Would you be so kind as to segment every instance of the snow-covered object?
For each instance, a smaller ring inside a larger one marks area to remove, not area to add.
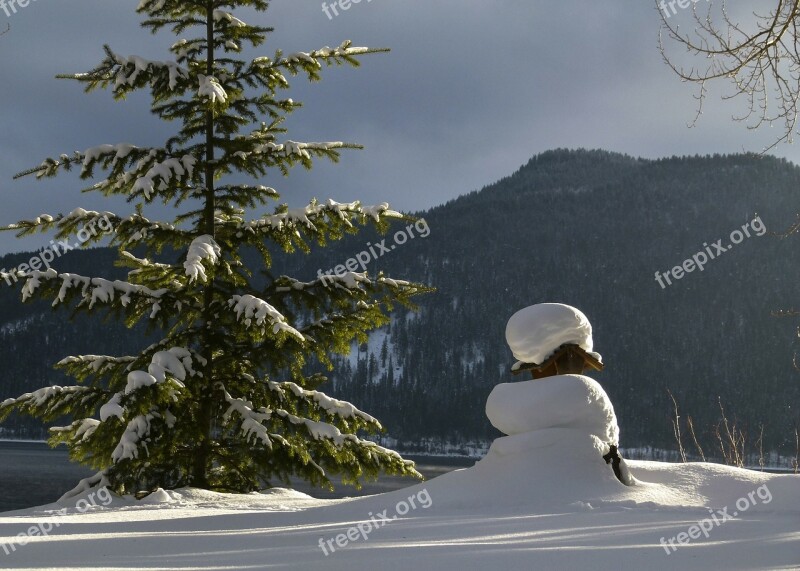
[[[140,56],[132,55],[125,57],[118,54],[114,54],[114,58],[116,62],[120,66],[115,79],[115,89],[127,85],[134,86],[139,75],[143,73],[157,73],[160,68],[166,69],[169,75],[169,84],[170,90],[174,90],[177,86],[178,79],[189,77],[189,71],[172,61],[157,61],[149,60]]]
[[[173,348],[168,351],[160,351],[154,355],[148,368],[148,373],[158,382],[162,383],[166,381],[166,373],[169,373],[179,381],[185,381],[187,374],[187,366],[191,368],[192,355],[186,348]]]
[[[507,435],[515,435],[553,428],[570,428],[598,438],[603,442],[617,444],[619,439],[619,430],[612,403],[599,383],[588,377],[570,374],[557,376],[517,383],[503,383],[495,386],[487,400],[486,413],[493,426]]]
[[[141,388],[157,384],[156,379],[151,375],[143,371],[133,371],[127,375],[127,384],[124,393],[127,394],[133,393]]]
[[[138,458],[140,453],[140,444],[150,435],[151,423],[154,419],[159,417],[158,413],[148,413],[150,414],[136,416],[128,422],[126,429],[111,456],[112,462],[117,463],[123,460]]]
[[[199,85],[198,94],[201,97],[208,97],[213,104],[218,100],[223,104],[227,99],[227,93],[215,77],[211,76],[206,76],[202,74],[198,74]]]
[[[104,144],[89,148],[82,153],[83,157],[83,168],[86,169],[95,162],[107,155],[114,154],[114,163],[124,159],[134,150],[138,148],[134,145],[126,143],[116,144],[117,145]]]
[[[207,259],[213,266],[217,263],[222,250],[211,235],[203,235],[194,239],[189,248],[186,261],[184,263],[185,272],[188,277],[190,282],[195,282],[198,278],[203,282],[207,282],[207,276],[202,262]]]
[[[544,303],[527,307],[515,313],[509,320],[506,327],[506,340],[515,358],[522,362],[540,364],[562,345],[569,343],[576,344],[599,360],[601,359],[599,354],[593,353],[592,327],[586,316],[579,310],[571,306],[558,303]]]
[[[312,229],[316,228],[313,221],[324,219],[324,217],[337,217],[346,227],[353,227],[350,220],[362,214],[368,216],[377,222],[384,218],[399,218],[403,215],[397,211],[391,210],[388,203],[382,203],[377,205],[363,206],[359,202],[341,203],[329,199],[323,204],[313,201],[303,208],[289,209],[285,212],[267,215],[252,221],[240,223],[241,229],[248,232],[254,232],[263,228],[279,230],[286,228],[295,228],[301,225]],[[329,149],[334,148],[342,143],[307,143],[302,145],[302,149],[314,148],[319,149],[325,148]],[[286,152],[286,145],[274,145],[275,152]],[[258,146],[254,152],[259,152]]]
[[[166,289],[152,290],[147,287],[119,280],[111,281],[101,278],[93,278],[67,273],[58,274],[53,268],[43,271],[34,271],[22,274],[28,279],[22,289],[23,302],[33,296],[44,280],[62,279],[62,284],[58,294],[53,303],[54,307],[65,301],[67,295],[72,288],[80,287],[83,298],[82,304],[87,303],[90,310],[97,302],[109,304],[118,299],[124,308],[131,302],[132,295],[138,295],[148,298],[152,304],[156,304],[161,297],[169,291]]]
[[[169,503],[173,501],[171,495],[166,491],[162,488],[159,487],[157,490],[150,494],[141,501],[142,504],[147,505],[156,505],[160,504]]]
[[[268,422],[272,416],[272,411],[265,408],[255,410],[252,402],[242,399],[233,398],[225,390],[225,399],[229,403],[229,407],[223,417],[224,422],[229,422],[235,411],[241,418],[241,432],[248,442],[252,442],[259,440],[265,445],[272,449],[272,437],[279,439],[283,437],[275,434],[270,435],[267,428],[264,423]]]
[[[237,315],[237,318],[247,327],[253,326],[253,322],[264,330],[271,326],[272,332],[276,334],[282,331],[294,336],[301,341],[305,341],[305,337],[288,323],[285,317],[276,309],[268,303],[254,296],[247,294],[243,296],[235,295],[228,301],[229,306],[233,308]]]
[[[125,410],[121,405],[121,400],[123,396],[132,394],[142,388],[167,382],[167,372],[173,377],[171,381],[176,389],[181,389],[188,374],[193,375],[197,374],[193,367],[193,355],[188,349],[178,347],[163,351],[158,351],[152,358],[147,372],[140,370],[134,370],[128,373],[126,386],[123,392],[115,393],[110,400],[100,408],[100,418],[103,422],[112,417],[125,418]],[[104,363],[105,357],[87,356],[96,358],[96,362]],[[62,362],[70,362],[68,359]]]
[[[99,412],[101,421],[103,422],[112,417],[122,418],[124,414],[124,410],[120,404],[121,394],[115,393],[110,400],[101,407]]]
[[[215,22],[227,22],[231,25],[237,27],[246,27],[247,25],[245,22],[237,18],[230,13],[222,10],[214,10],[212,14]]]
[[[142,192],[148,201],[155,194],[157,190],[164,190],[168,188],[173,178],[183,179],[192,176],[197,159],[192,155],[187,154],[179,158],[168,158],[162,162],[153,161],[150,167],[145,174],[137,177],[131,188],[131,193]],[[137,172],[145,167],[147,161],[142,161],[137,166]],[[157,187],[155,181],[160,180]],[[120,180],[126,180],[127,176]]]

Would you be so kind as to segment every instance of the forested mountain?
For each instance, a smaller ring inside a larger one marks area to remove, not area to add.
[[[452,441],[497,436],[483,412],[487,395],[496,383],[524,380],[508,373],[514,360],[504,341],[505,323],[516,310],[538,302],[563,302],[580,308],[594,324],[595,349],[602,354],[607,369],[593,376],[603,384],[617,408],[624,446],[672,446],[672,408],[667,389],[675,394],[683,416],[692,416],[703,441],[710,449],[721,402],[754,442],[764,424],[764,449],[793,453],[795,429],[800,421],[800,374],[793,366],[798,319],[773,317],[773,311],[798,305],[798,237],[781,238],[773,234],[789,229],[800,210],[800,168],[780,159],[748,155],[673,158],[652,161],[605,152],[556,150],[538,155],[512,175],[492,185],[416,215],[426,220],[414,226],[397,225],[386,237],[364,232],[311,255],[276,256],[272,274],[289,273],[309,280],[368,251],[368,271],[431,284],[439,290],[421,299],[418,314],[398,310],[390,328],[375,333],[370,343],[337,360],[326,391],[349,400],[382,420],[390,434],[408,442],[431,436]],[[67,313],[52,313],[46,305],[20,305],[18,291],[3,285],[0,295],[0,399],[49,384],[67,382],[48,367],[67,354],[127,352],[150,344],[143,328],[130,332],[97,320],[66,322]],[[70,253],[58,261],[57,269],[87,275],[120,276],[107,249]],[[712,247],[720,238],[728,251],[662,289],[655,277]],[[758,216],[768,231],[761,237],[753,230],[735,246],[729,236]],[[30,259],[28,253],[0,259],[0,270]],[[28,426],[13,418],[8,428]]]

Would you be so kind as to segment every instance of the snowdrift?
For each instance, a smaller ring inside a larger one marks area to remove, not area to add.
[[[244,570],[295,569],[300,570],[409,569],[445,571],[607,569],[757,570],[800,569],[800,476],[774,475],[709,464],[628,463],[637,480],[635,486],[623,486],[599,457],[596,438],[571,428],[541,430],[497,439],[487,456],[475,465],[402,490],[358,499],[321,500],[280,488],[263,494],[227,495],[188,489],[156,493],[143,501],[115,498],[111,505],[91,505],[87,492],[75,501],[86,500],[81,513],[74,504],[49,506],[0,516],[0,543],[11,551],[6,555],[0,545],[0,569],[116,570],[121,569]],[[28,531],[46,521],[59,523],[46,535],[27,536]]]

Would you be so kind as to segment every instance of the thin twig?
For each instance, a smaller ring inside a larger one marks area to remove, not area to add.
[[[694,429],[692,416],[687,417],[687,422],[689,431],[699,455],[703,462],[706,462],[706,458],[703,450],[699,442]]]
[[[673,402],[674,408],[674,419],[672,420],[674,436],[675,436],[679,449],[679,453],[683,463],[687,462],[684,446],[683,447],[680,425],[680,417],[678,411],[678,406],[675,398],[671,391],[667,389],[669,395]]]

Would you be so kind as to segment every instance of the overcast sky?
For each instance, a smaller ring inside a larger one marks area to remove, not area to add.
[[[292,140],[340,140],[362,143],[366,150],[347,152],[338,166],[321,163],[310,174],[299,170],[287,180],[276,175],[261,182],[281,190],[284,200],[297,207],[312,197],[371,203],[387,201],[404,211],[429,208],[509,175],[536,154],[552,148],[598,148],[651,158],[675,155],[759,151],[775,137],[775,131],[750,132],[730,118],[743,109],[737,104],[721,104],[716,93],[697,127],[687,128],[695,113],[694,88],[679,81],[662,62],[656,45],[660,21],[655,6],[647,0],[606,2],[537,0],[365,0],[330,20],[317,0],[273,0],[269,11],[254,17],[245,13],[242,19],[277,28],[260,54],[272,55],[275,49],[306,51],[350,39],[357,45],[392,48],[392,53],[369,56],[360,69],[330,68],[316,85],[295,77],[290,96],[306,104],[288,121]],[[68,212],[77,206],[128,214],[131,206],[78,191],[86,185],[70,173],[45,184],[30,178],[12,181],[14,173],[40,163],[43,158],[106,143],[160,144],[172,131],[150,114],[146,91],[121,103],[102,91],[85,96],[77,83],[55,80],[56,73],[86,71],[103,59],[102,44],[109,43],[117,53],[169,60],[166,48],[176,40],[168,32],[153,36],[138,27],[137,0],[35,0],[8,17],[0,10],[0,26],[12,29],[0,38],[0,99],[3,121],[0,158],[0,223],[5,224],[44,213]],[[51,237],[20,241],[5,232],[0,235],[0,253],[34,248]],[[797,163],[798,147],[784,144],[773,152]]]

